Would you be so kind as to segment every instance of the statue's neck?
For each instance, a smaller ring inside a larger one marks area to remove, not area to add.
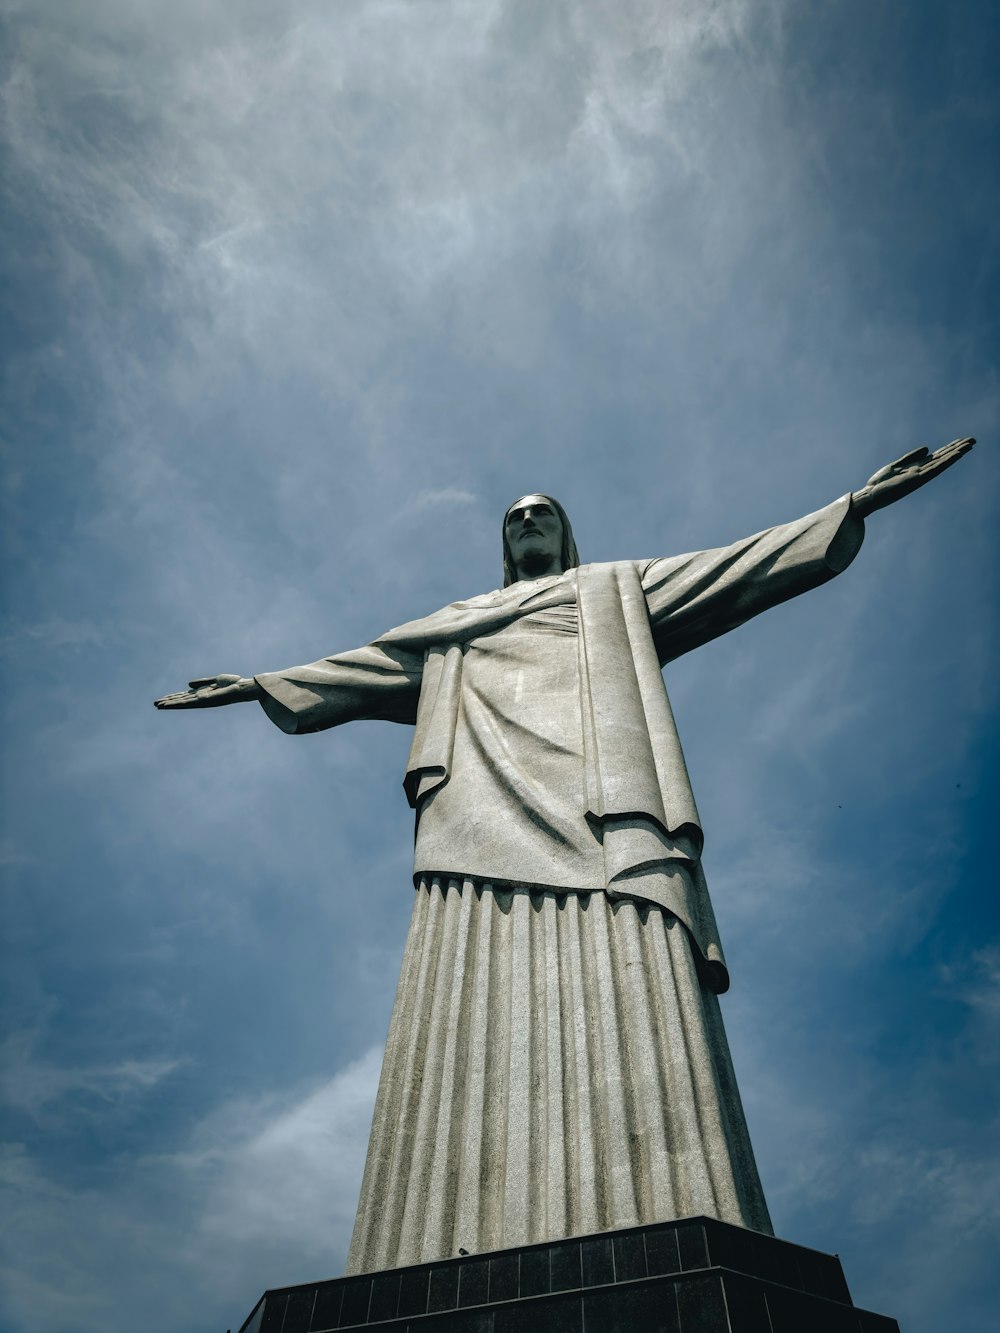
[[[551,559],[541,562],[526,562],[516,566],[517,582],[533,581],[550,576],[556,576],[563,572],[560,561],[556,559]]]

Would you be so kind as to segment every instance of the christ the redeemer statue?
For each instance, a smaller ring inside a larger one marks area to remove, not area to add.
[[[967,437],[932,454],[921,448],[881,470],[862,488],[815,513],[722,548],[668,558],[581,565],[567,516],[551,496],[529,494],[509,508],[503,523],[504,587],[389,631],[366,647],[254,678],[225,675],[192,681],[189,690],[158,700],[159,709],[209,707],[255,699],[287,734],[314,732],[357,719],[386,719],[416,727],[403,785],[416,815],[413,912],[385,1053],[347,1272],[367,1272],[448,1256],[699,1214],[771,1232],[718,1005],[728,975],[700,862],[702,831],[661,673],[666,663],[844,570],[862,545],[864,517],[926,483],[960,458],[975,442]]]

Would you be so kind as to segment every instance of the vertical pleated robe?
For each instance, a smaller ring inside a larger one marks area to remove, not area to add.
[[[700,863],[701,830],[658,666],[841,571],[855,555],[864,532],[846,497],[823,511],[718,550],[663,560],[588,567],[476,598],[390,632],[367,648],[258,678],[269,717],[287,732],[316,731],[361,716],[416,723],[405,787],[417,813],[414,906],[383,1064],[347,1272],[359,1272],[697,1213],[765,1231],[771,1231],[716,998],[729,982]]]

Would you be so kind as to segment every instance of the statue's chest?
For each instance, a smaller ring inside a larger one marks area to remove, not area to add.
[[[578,641],[578,612],[575,604],[535,611],[499,631],[468,643],[463,662],[463,694],[469,693],[477,702],[553,739],[559,734],[575,751],[580,723]]]

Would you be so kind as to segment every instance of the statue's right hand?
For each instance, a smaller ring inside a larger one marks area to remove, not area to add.
[[[154,701],[154,706],[160,710],[216,707],[260,698],[260,688],[253,679],[231,674],[223,674],[191,680],[187,690],[167,695]]]

